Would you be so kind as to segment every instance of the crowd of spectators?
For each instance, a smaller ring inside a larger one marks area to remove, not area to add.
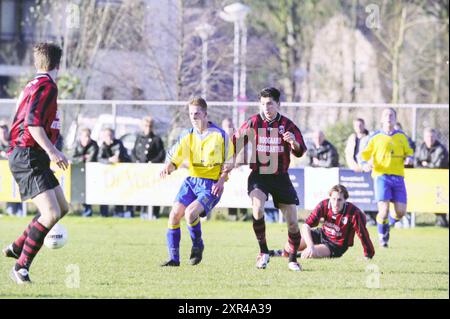
[[[80,129],[76,143],[71,154],[72,163],[100,162],[105,164],[120,163],[164,163],[166,152],[162,138],[154,133],[154,121],[150,116],[142,119],[142,131],[136,134],[134,146],[131,150],[127,150],[121,140],[115,137],[115,131],[110,128],[105,128],[102,132],[100,145],[91,136],[91,130],[87,128]],[[438,139],[438,132],[433,128],[426,128],[423,133],[423,143],[416,148],[416,143],[410,137],[408,141],[415,152],[414,159],[414,165],[408,167],[433,169],[449,167],[448,150]],[[307,165],[314,167],[328,168],[344,166],[339,161],[339,154],[335,146],[327,140],[323,131],[317,130],[312,133],[312,142],[308,146],[306,156],[308,161]],[[370,134],[365,126],[365,122],[362,118],[358,118],[353,121],[353,133],[347,138],[344,151],[346,166],[356,172],[362,172],[360,153],[370,138]],[[149,206],[129,206],[115,205],[111,216],[120,217],[134,217],[135,211],[144,217],[151,216],[158,219],[162,207],[149,207],[153,210],[148,212]],[[9,141],[9,130],[7,124],[0,122],[0,159],[6,159]],[[22,203],[6,203],[6,214],[22,216]],[[230,208],[228,214],[236,219],[246,220],[246,211]],[[225,118],[222,122],[222,127],[230,136],[235,129],[231,118]],[[445,214],[436,214],[436,225],[448,228],[448,222]],[[93,216],[92,205],[83,204],[82,215],[86,217]],[[110,207],[106,205],[100,205],[100,215],[105,217],[110,216]],[[375,224],[375,212],[366,212],[368,216],[368,224]],[[396,123],[395,130],[402,130],[401,123]],[[277,212],[267,209],[267,213],[275,214]],[[62,149],[62,139],[59,143]]]

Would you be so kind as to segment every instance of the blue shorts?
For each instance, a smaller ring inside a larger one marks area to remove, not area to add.
[[[377,202],[381,201],[385,201],[398,202],[406,204],[407,202],[407,196],[405,184],[403,176],[393,175],[383,175],[375,177],[375,195]]]
[[[186,206],[188,206],[197,199],[202,205],[205,211],[200,214],[201,218],[202,217],[206,216],[214,207],[220,200],[220,195],[219,197],[212,195],[212,187],[217,181],[210,179],[194,177],[187,177],[184,181],[181,187],[179,192],[176,197],[176,201],[177,201]]]

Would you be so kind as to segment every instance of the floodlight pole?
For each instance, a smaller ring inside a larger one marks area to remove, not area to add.
[[[202,40],[202,73],[201,80],[202,96],[205,100],[207,97],[207,84],[208,76],[207,72],[208,62],[208,42],[210,37],[214,32],[215,28],[211,25],[207,23],[203,23],[196,28],[196,31]]]
[[[246,97],[246,68],[245,61],[247,37],[247,33],[244,21],[246,16],[249,12],[250,8],[238,2],[225,6],[223,12],[219,15],[226,21],[234,23],[234,43],[233,74],[233,102],[237,103],[240,100],[244,100]],[[239,126],[240,122],[237,104],[233,106],[233,120],[235,125]],[[241,43],[240,34],[241,27],[243,35]],[[239,76],[240,60],[241,59],[241,72]]]

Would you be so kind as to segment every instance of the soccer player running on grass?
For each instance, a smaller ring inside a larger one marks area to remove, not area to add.
[[[372,171],[372,176],[374,180],[375,196],[378,203],[378,213],[376,218],[379,238],[379,243],[381,247],[387,248],[389,240],[390,226],[401,220],[406,213],[407,205],[407,197],[406,188],[404,180],[404,165],[409,165],[413,164],[413,151],[406,135],[403,131],[393,129],[397,121],[395,109],[390,108],[385,108],[382,112],[381,121],[382,129],[375,132],[371,135],[366,146],[361,153],[361,157],[363,161],[362,166],[365,172]],[[389,215],[389,205],[392,201],[394,205],[395,213]]]
[[[366,218],[364,213],[357,207],[353,204],[347,201],[349,195],[347,189],[342,185],[334,185],[329,192],[329,198],[323,200],[317,205],[301,227],[302,239],[297,251],[301,251],[301,255],[302,259],[311,258],[320,258],[329,257],[333,258],[340,257],[347,251],[348,247],[353,246],[355,232],[361,241],[364,251],[364,255],[366,259],[371,259],[375,253],[373,245],[366,227]],[[286,257],[291,247],[287,242],[282,255]],[[323,219],[323,224],[321,228],[314,228],[318,226],[321,219]],[[277,255],[281,254],[278,251]]]
[[[181,235],[180,225],[181,219],[185,217],[192,242],[190,261],[191,266],[201,263],[204,247],[202,236],[200,217],[207,216],[219,201],[224,189],[224,184],[233,165],[232,161],[234,153],[234,149],[229,136],[217,125],[208,121],[207,112],[207,102],[202,98],[194,98],[188,103],[189,117],[193,128],[184,130],[180,135],[175,145],[168,151],[166,163],[159,176],[163,178],[175,171],[185,160],[189,160],[189,175],[183,182],[169,216],[167,235],[167,241],[169,256],[169,260],[160,266],[180,266],[179,250]]]
[[[260,251],[257,256],[256,267],[260,269],[265,269],[269,261],[269,251],[266,239],[264,212],[264,206],[270,193],[272,195],[275,206],[283,212],[287,221],[288,229],[288,240],[293,252],[289,257],[288,269],[299,272],[301,268],[297,260],[296,252],[300,243],[301,237],[298,225],[296,205],[300,203],[288,173],[291,153],[300,158],[307,150],[301,133],[297,126],[289,119],[279,113],[280,105],[280,93],[278,89],[272,87],[263,89],[260,93],[260,113],[251,116],[234,135],[233,140],[237,155],[250,141],[253,145],[252,157],[250,161],[250,167],[252,171],[248,179],[248,194],[252,201],[253,221],[253,228],[259,245]]]
[[[62,169],[67,169],[68,161],[63,153],[58,150],[55,146],[60,130],[60,121],[57,109],[57,97],[58,91],[56,82],[62,51],[59,46],[49,43],[41,43],[34,46],[34,61],[37,72],[35,78],[28,83],[22,92],[18,100],[17,109],[11,129],[11,138],[9,154],[9,165],[13,176],[19,187],[21,199],[24,201],[30,198],[37,207],[39,212],[31,222],[21,236],[3,250],[4,256],[16,258],[17,261],[10,274],[11,279],[18,284],[32,283],[29,276],[29,269],[34,258],[39,251],[48,232],[68,211],[69,207],[58,181],[50,168],[50,162],[54,162]]]

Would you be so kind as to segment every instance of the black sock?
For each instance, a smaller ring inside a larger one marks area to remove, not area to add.
[[[268,254],[269,250],[267,245],[265,233],[265,222],[264,217],[258,220],[256,220],[253,216],[253,228],[260,248],[260,252],[263,253]]]

